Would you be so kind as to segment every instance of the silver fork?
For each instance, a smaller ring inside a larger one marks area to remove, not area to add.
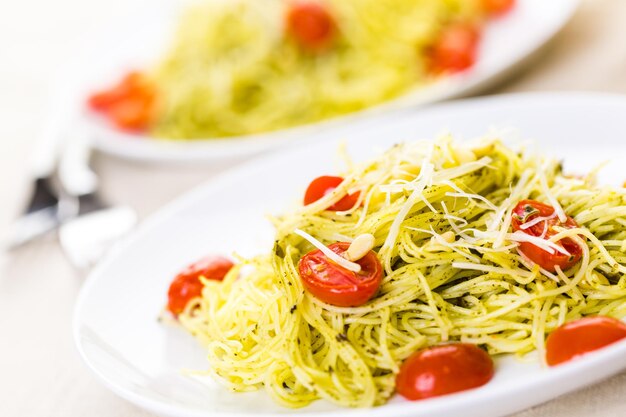
[[[91,147],[84,129],[77,128],[66,145],[59,164],[59,179],[64,191],[60,200],[60,206],[71,208],[73,214],[70,219],[63,222],[59,228],[59,241],[68,259],[76,268],[84,270],[93,266],[113,244],[135,227],[137,220],[136,212],[127,205],[108,205],[98,194],[98,178],[89,166]]]
[[[33,192],[24,214],[15,221],[6,245],[9,250],[15,249],[58,228],[59,241],[69,261],[77,268],[82,270],[90,268],[114,242],[127,233],[133,228],[137,220],[136,212],[128,206],[111,206],[102,200],[98,193],[98,178],[89,166],[91,147],[88,139],[90,131],[77,121],[64,125],[72,127],[71,131],[62,129],[62,125],[67,119],[58,118],[46,131],[37,145],[31,165],[31,175],[33,179]]]
[[[64,135],[61,127],[66,119],[59,115],[49,121],[34,149],[34,153],[29,165],[29,175],[33,184],[30,199],[22,215],[14,222],[4,245],[9,250],[15,249],[31,241],[52,231],[65,219],[72,214],[70,208],[60,201],[58,188],[55,179],[55,174],[58,156],[64,143]]]

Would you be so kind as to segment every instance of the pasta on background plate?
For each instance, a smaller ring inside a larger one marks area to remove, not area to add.
[[[213,1],[196,3],[182,16],[172,44],[159,62],[152,68],[129,74],[115,87],[91,95],[89,106],[121,129],[142,131],[157,137],[172,139],[201,139],[235,136],[272,131],[323,120],[357,111],[389,100],[433,81],[441,75],[466,70],[477,60],[481,32],[489,18],[513,6],[513,1],[460,0],[241,0]]]

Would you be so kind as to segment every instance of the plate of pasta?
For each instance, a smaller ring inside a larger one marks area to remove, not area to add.
[[[623,186],[626,151],[619,127],[626,112],[626,99],[617,95],[529,94],[467,100],[440,105],[418,113],[396,114],[332,132],[324,141],[257,159],[225,174],[176,201],[145,222],[136,233],[115,247],[90,275],[77,301],[74,324],[75,339],[82,358],[99,379],[122,397],[149,410],[168,416],[246,416],[250,415],[341,416],[505,416],[608,377],[626,367],[626,193]]]
[[[255,153],[273,146],[288,145],[315,132],[391,110],[421,105],[477,92],[499,80],[548,41],[566,24],[579,2],[574,0],[556,0],[548,3],[538,0],[331,0],[238,0],[234,1],[212,0],[177,2],[161,0],[134,11],[129,22],[121,22],[90,43],[86,53],[71,72],[72,83],[77,86],[75,100],[98,148],[120,156],[161,161],[204,160]],[[142,20],[142,28],[137,28],[138,15]]]

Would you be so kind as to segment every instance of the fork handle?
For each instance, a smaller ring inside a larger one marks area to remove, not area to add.
[[[91,143],[88,136],[86,128],[77,123],[64,146],[60,160],[58,172],[60,181],[65,192],[71,196],[78,197],[96,193],[98,186],[98,179],[95,173],[91,169],[89,163],[91,155]]]
[[[55,170],[60,150],[63,145],[63,140],[64,136],[62,132],[61,121],[56,119],[54,122],[50,123],[44,131],[35,147],[31,162],[31,176],[35,179],[43,179],[51,177]]]
[[[58,160],[61,150],[64,145],[65,135],[72,121],[75,106],[72,106],[72,101],[68,92],[71,91],[67,80],[61,77],[57,77],[58,79],[53,90],[49,93],[50,101],[47,106],[48,110],[48,118],[44,121],[44,125],[33,152],[30,161],[30,174],[33,180],[40,179],[44,179],[52,177],[57,167]]]

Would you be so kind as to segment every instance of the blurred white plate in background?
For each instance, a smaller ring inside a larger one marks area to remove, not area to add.
[[[154,412],[172,416],[202,416],[241,417],[282,414],[291,416],[342,417],[476,416],[493,417],[512,413],[597,381],[626,368],[626,341],[557,368],[543,368],[537,363],[523,363],[508,357],[498,358],[496,376],[491,382],[477,390],[420,402],[408,402],[396,397],[389,404],[371,409],[341,409],[322,400],[300,410],[284,409],[274,404],[264,392],[232,393],[212,381],[203,385],[181,374],[181,369],[206,369],[208,364],[199,343],[180,329],[156,321],[165,304],[167,289],[173,277],[184,266],[206,254],[237,252],[247,257],[271,250],[274,232],[265,218],[266,213],[280,213],[302,198],[304,188],[315,176],[337,172],[334,162],[338,140],[345,139],[350,153],[358,160],[370,157],[400,141],[430,138],[447,129],[456,136],[465,139],[484,134],[491,127],[516,127],[519,135],[510,129],[504,136],[508,141],[517,137],[535,140],[547,153],[563,158],[567,172],[584,172],[602,161],[613,160],[601,177],[618,185],[626,178],[626,145],[622,124],[626,117],[626,98],[612,95],[528,94],[469,100],[435,106],[420,112],[408,112],[380,118],[365,127],[350,127],[332,132],[325,141],[263,157],[221,176],[168,206],[143,224],[136,233],[117,246],[89,277],[77,301],[74,324],[75,340],[82,358],[105,385],[129,401]]]
[[[72,94],[66,94],[68,105],[84,113],[84,117],[93,130],[94,145],[102,151],[124,157],[161,162],[202,160],[249,155],[278,145],[297,145],[301,136],[322,132],[326,129],[361,120],[386,111],[416,106],[475,93],[503,79],[555,35],[567,22],[577,7],[579,0],[518,0],[516,8],[506,16],[492,21],[487,27],[481,46],[479,60],[473,68],[462,74],[445,78],[429,86],[416,88],[399,98],[363,111],[321,122],[264,134],[257,134],[230,138],[189,141],[169,141],[121,132],[111,127],[106,122],[83,111],[85,98],[93,91],[115,81],[129,69],[140,68],[164,53],[174,29],[181,3],[170,0],[154,0],[132,13],[128,20],[109,26],[101,33],[86,38],[83,54],[66,74],[68,84],[72,86]]]

